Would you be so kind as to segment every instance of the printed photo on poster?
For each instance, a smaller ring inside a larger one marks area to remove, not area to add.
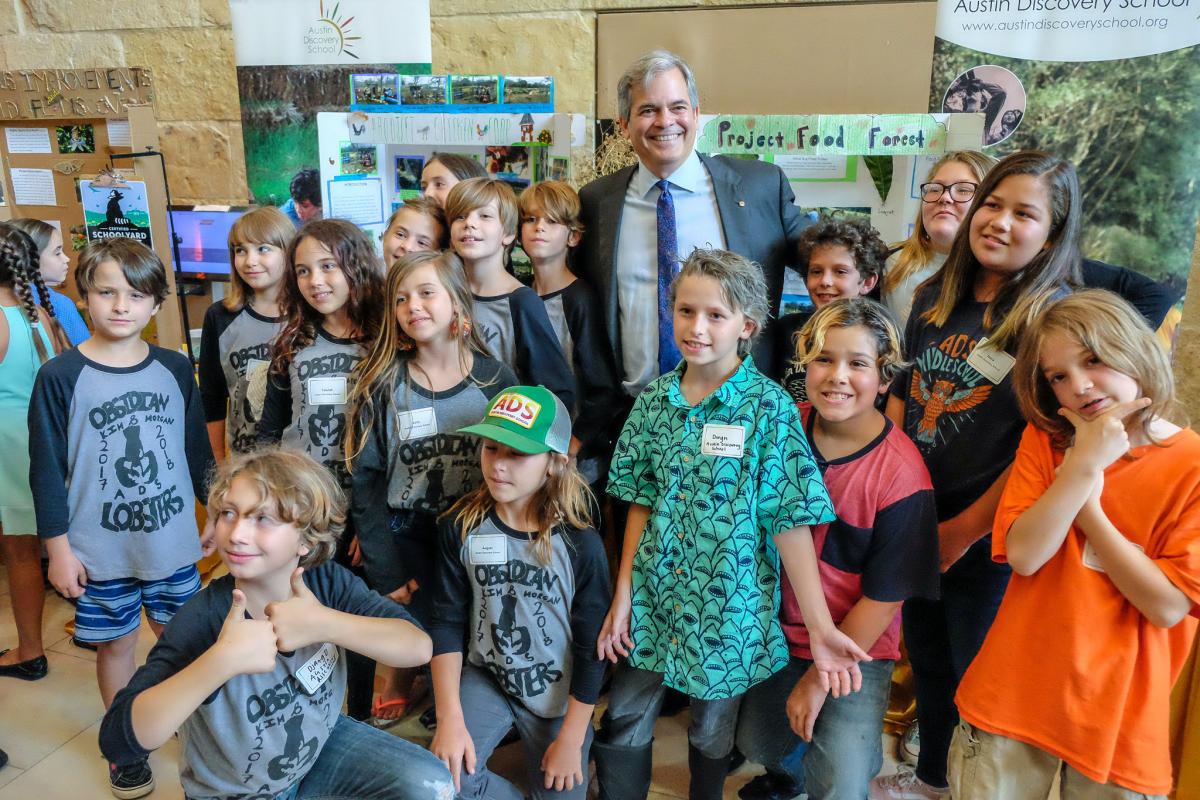
[[[535,147],[514,145],[512,146],[486,146],[485,168],[489,174],[510,184],[518,194],[535,179],[533,159]]]
[[[340,147],[340,167],[342,175],[377,175],[377,154],[375,145],[356,144],[347,142]]]
[[[415,191],[420,192],[420,177],[424,167],[425,159],[421,156],[396,156],[395,161],[396,192]]]
[[[87,241],[94,241],[120,237],[132,238],[152,248],[148,200],[144,181],[126,180],[114,187],[106,186],[95,186],[93,180],[79,180],[80,197],[83,207]]]
[[[401,102],[405,105],[438,105],[447,103],[447,75],[402,75],[401,79]]]
[[[965,71],[958,75],[947,89],[942,102],[942,111],[950,113],[984,113],[984,145],[998,144],[1011,136],[1021,124],[1026,108],[1026,92],[1019,78],[1012,71],[996,65],[981,65]]]
[[[547,179],[563,181],[569,180],[570,172],[570,159],[562,157],[552,157],[549,163]]]
[[[395,74],[355,74],[351,76],[352,104],[389,105],[395,105],[400,102],[399,75]]]
[[[475,105],[496,103],[499,99],[499,75],[450,75],[451,104],[466,104]]]
[[[548,76],[520,77],[505,76],[504,87],[504,104],[546,104],[551,103],[553,79]]]
[[[56,128],[56,136],[58,152],[63,154],[70,153],[95,153],[94,130],[92,125],[70,125]]]

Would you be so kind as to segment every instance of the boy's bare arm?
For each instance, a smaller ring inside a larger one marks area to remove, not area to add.
[[[211,694],[237,675],[269,672],[274,669],[277,654],[275,633],[270,622],[245,618],[246,598],[240,590],[234,590],[231,606],[216,642],[187,666],[167,679],[141,692],[132,702],[131,721],[138,742],[145,750],[153,750],[163,745]]]

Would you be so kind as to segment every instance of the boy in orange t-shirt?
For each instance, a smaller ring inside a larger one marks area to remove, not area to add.
[[[1165,420],[1175,401],[1170,365],[1134,309],[1106,291],[1084,291],[1056,302],[1040,316],[1021,345],[1013,375],[1015,391],[1030,425],[1025,432],[994,523],[993,558],[1010,563],[1015,572],[985,643],[961,682],[956,699],[962,721],[950,748],[950,785],[955,800],[1045,797],[1058,772],[1064,798],[1119,798],[1167,795],[1173,786],[1168,743],[1169,694],[1194,638],[1200,596],[1200,436]]]

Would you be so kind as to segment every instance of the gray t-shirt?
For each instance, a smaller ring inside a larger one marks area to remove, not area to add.
[[[569,410],[575,408],[575,381],[541,299],[532,289],[522,286],[507,294],[491,297],[474,296],[475,323],[493,358],[509,366],[524,385],[543,385],[555,394]]]
[[[277,376],[271,376],[259,429],[260,437],[306,453],[335,472],[345,484],[343,444],[347,427],[348,400],[353,386],[353,368],[366,356],[362,340],[333,338],[319,326],[313,344],[296,353],[288,367],[288,379],[285,385]]]
[[[226,421],[226,433],[231,452],[246,452],[257,444],[256,428],[263,409],[272,340],[282,327],[282,319],[262,316],[248,306],[232,312],[219,302],[213,304],[205,314],[198,368],[200,389],[207,422]]]
[[[198,560],[201,554],[194,510],[195,497],[205,497],[207,476],[213,460],[189,359],[178,353],[151,345],[145,361],[132,367],[111,367],[88,359],[75,348],[45,363],[38,373],[29,407],[31,482],[40,537],[49,538],[67,533],[71,548],[93,581],[126,578],[159,580]]]
[[[435,654],[464,651],[469,662],[487,670],[505,693],[521,702],[529,711],[543,718],[559,718],[566,712],[569,695],[589,705],[596,702],[605,666],[595,655],[595,642],[611,601],[606,556],[598,534],[591,528],[580,530],[560,527],[552,534],[549,563],[543,564],[538,558],[529,534],[508,528],[493,511],[465,538],[457,524],[444,521],[439,530],[439,558],[431,632]]]
[[[195,800],[269,798],[277,796],[305,776],[316,761],[338,719],[345,694],[346,672],[344,651],[323,642],[277,656],[273,672],[236,676],[211,695],[188,717],[179,730],[182,747],[180,778],[186,796]],[[101,726],[100,747],[114,763],[129,763],[147,755],[134,734],[130,712],[136,695],[176,674],[215,643],[231,605],[232,577],[217,578],[185,604],[125,689],[118,693]],[[401,606],[369,590],[362,581],[337,564],[328,563],[304,572],[305,584],[325,607],[360,616],[411,619]]]
[[[404,366],[389,397],[376,396],[372,429],[354,465],[353,484],[355,497],[381,514],[385,509],[376,508],[383,493],[379,482],[386,481],[386,506],[392,509],[408,509],[434,515],[444,512],[455,500],[476,488],[482,481],[479,457],[480,440],[477,436],[457,433],[460,429],[478,423],[486,414],[491,398],[518,382],[510,368],[487,356],[474,355],[470,376],[455,388],[434,393],[411,380]]]

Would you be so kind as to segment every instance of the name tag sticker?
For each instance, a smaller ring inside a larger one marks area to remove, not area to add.
[[[407,440],[421,438],[438,434],[438,429],[435,411],[432,407],[413,411],[397,413],[397,432],[401,440]]]
[[[307,382],[308,392],[308,401],[310,405],[341,405],[347,402],[347,378],[343,376],[309,378]]]
[[[267,369],[269,366],[269,362],[261,360],[248,360],[244,365],[242,373],[243,377],[252,375],[263,369]]]
[[[1085,541],[1085,544],[1082,557],[1082,562],[1085,567],[1099,572],[1106,573],[1106,570],[1090,541]],[[1144,548],[1135,543],[1134,546],[1144,553]]]
[[[473,535],[468,538],[469,555],[470,565],[504,564],[507,560],[507,537],[502,534],[487,534],[483,535]]]
[[[1001,383],[1011,370],[1015,362],[1015,358],[1002,350],[989,345],[986,337],[980,340],[967,359],[968,364],[992,383],[997,384]]]
[[[742,458],[744,450],[745,431],[741,426],[731,425],[706,424],[703,429],[701,452],[705,455]]]
[[[336,646],[327,642],[322,645],[318,652],[296,671],[295,676],[306,694],[312,695],[329,679],[339,659],[339,652]]]

